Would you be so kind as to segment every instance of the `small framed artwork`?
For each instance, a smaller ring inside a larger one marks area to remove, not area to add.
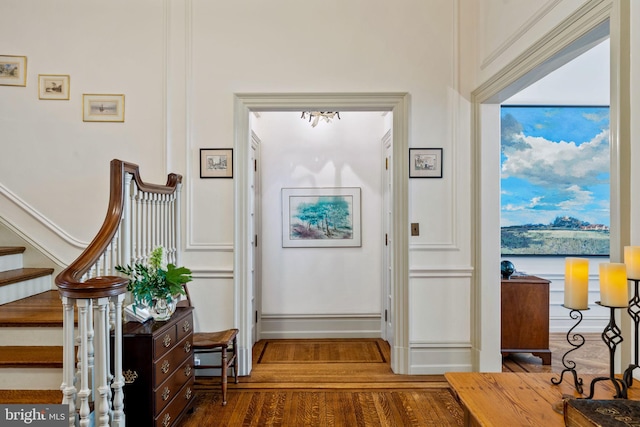
[[[70,75],[41,75],[38,76],[39,84],[39,99],[46,100],[69,100],[70,88]]]
[[[361,247],[361,189],[357,187],[339,187],[337,188],[282,188],[282,247]]]
[[[83,121],[88,122],[124,122],[124,95],[120,94],[83,94]]]
[[[442,178],[442,164],[443,148],[409,148],[409,178]]]
[[[0,85],[15,86],[26,86],[27,56],[0,55]]]
[[[200,178],[233,178],[233,149],[200,149]]]

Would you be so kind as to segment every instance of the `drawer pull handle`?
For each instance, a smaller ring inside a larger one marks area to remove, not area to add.
[[[125,381],[125,384],[132,384],[138,377],[138,373],[135,371],[128,370],[123,372],[123,376]]]
[[[187,341],[184,346],[184,351],[185,353],[189,353],[191,349],[191,343],[188,341]]]
[[[171,419],[169,412],[168,414],[167,412],[163,418],[163,422],[162,423],[163,427],[169,427]]]
[[[189,331],[191,328],[191,326],[188,320],[185,320],[182,328],[185,333]]]
[[[192,371],[192,367],[189,365],[187,365],[184,370],[184,373],[185,377],[189,377],[190,376]]]
[[[171,336],[168,334],[167,333],[164,337],[163,342],[165,348],[170,346],[171,344]]]
[[[170,362],[167,360],[165,360],[162,365],[161,368],[162,373],[166,374],[167,373],[169,372],[170,366]]]
[[[162,393],[162,397],[163,401],[165,401],[169,398],[170,394],[170,391],[168,387],[165,387]]]
[[[189,387],[185,393],[185,399],[188,400],[192,397],[192,391],[190,387]]]

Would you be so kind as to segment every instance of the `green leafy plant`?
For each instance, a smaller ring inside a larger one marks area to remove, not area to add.
[[[173,264],[167,264],[166,269],[162,267],[163,251],[163,247],[159,246],[150,253],[149,265],[136,263],[133,267],[129,265],[123,266],[115,266],[116,270],[126,275],[130,278],[129,283],[127,288],[132,294],[136,303],[151,306],[154,300],[159,299],[164,299],[169,303],[176,296],[186,294],[183,285],[192,280],[191,271],[185,267],[177,267]]]

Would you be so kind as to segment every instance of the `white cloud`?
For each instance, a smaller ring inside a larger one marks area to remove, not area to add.
[[[504,147],[505,162],[503,162],[502,173],[504,178],[511,177],[523,178],[533,184],[549,188],[556,188],[565,186],[569,188],[574,185],[590,185],[598,183],[602,183],[601,174],[608,174],[609,168],[609,130],[604,130],[590,141],[579,145],[572,142],[561,141],[557,142],[547,140],[541,137],[530,137],[520,134],[518,138],[527,144],[519,144],[518,148],[510,147]]]

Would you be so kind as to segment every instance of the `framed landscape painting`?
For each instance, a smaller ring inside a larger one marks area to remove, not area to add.
[[[27,56],[0,55],[0,85],[15,86],[26,86],[26,80]]]
[[[610,196],[609,106],[501,106],[501,255],[609,256]]]
[[[360,188],[343,187],[345,188],[282,188],[282,235],[283,247],[361,247],[361,211]]]

